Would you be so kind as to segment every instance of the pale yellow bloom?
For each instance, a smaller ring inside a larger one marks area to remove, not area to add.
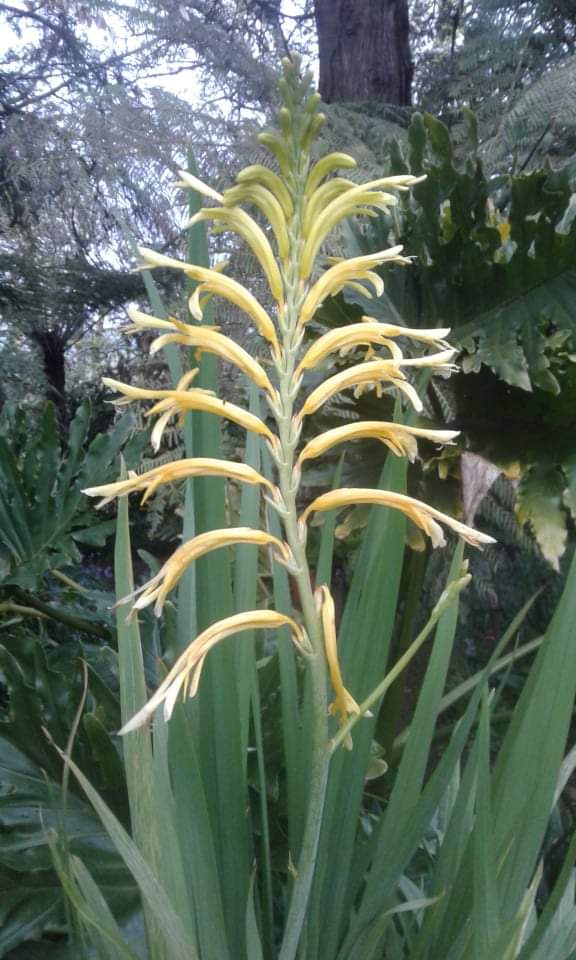
[[[385,359],[366,362],[358,364],[330,377],[313,390],[306,399],[297,417],[298,421],[314,413],[333,396],[350,387],[365,384],[371,385],[375,384],[379,386],[382,382],[386,382],[398,388],[406,394],[419,412],[422,408],[422,404],[415,390],[407,381],[399,366],[399,362],[392,359]]]
[[[328,234],[345,218],[362,213],[364,207],[372,207],[385,211],[397,203],[397,197],[383,191],[371,190],[364,186],[354,187],[341,193],[325,206],[311,224],[302,250],[300,276],[304,280],[310,276],[318,250]]]
[[[264,477],[248,465],[212,458],[190,458],[169,463],[155,468],[140,475],[134,475],[125,480],[85,489],[83,493],[89,496],[99,496],[104,498],[97,506],[97,510],[116,497],[123,496],[139,490],[145,491],[141,503],[143,504],[156,490],[160,485],[185,479],[196,476],[211,476],[222,477],[245,483],[265,485],[272,493],[275,487]]]
[[[201,672],[205,659],[210,650],[222,640],[247,630],[262,629],[276,629],[286,626],[290,628],[293,642],[301,650],[307,651],[308,644],[302,628],[291,618],[271,610],[253,610],[231,616],[215,623],[202,632],[190,645],[178,659],[148,703],[129,721],[120,730],[121,735],[131,732],[145,723],[160,705],[164,702],[164,719],[169,721],[179,694],[183,688],[183,696],[194,697],[197,691]]]
[[[444,533],[439,523],[445,524],[471,545],[479,547],[483,544],[495,543],[494,538],[475,530],[428,505],[405,495],[388,491],[362,488],[341,488],[322,495],[314,500],[302,514],[299,522],[304,525],[312,512],[324,512],[350,505],[367,504],[379,505],[400,510],[430,537],[433,547],[445,545]]]
[[[332,715],[337,715],[339,724],[344,725],[351,714],[360,714],[360,708],[355,700],[344,686],[338,658],[334,602],[330,592],[326,586],[321,586],[315,592],[315,597],[321,618],[326,656],[335,697],[334,701],[329,705],[328,712]],[[345,748],[351,750],[353,745],[350,733],[344,741]]]
[[[306,202],[303,224],[303,228],[304,236],[308,234],[315,220],[326,206],[339,196],[358,185],[352,181],[341,177],[336,177],[329,180],[315,190],[308,198]],[[359,207],[357,214],[361,216]],[[370,210],[370,215],[374,212]]]
[[[144,247],[138,247],[139,253],[146,265],[150,267],[164,267],[181,270],[192,279],[202,284],[206,290],[222,297],[235,304],[253,320],[257,329],[273,347],[275,354],[279,349],[277,336],[273,322],[256,298],[241,284],[231,278],[225,276],[217,271],[195,265],[166,256]]]
[[[289,557],[289,550],[286,544],[267,532],[245,527],[210,530],[193,538],[180,546],[164,564],[155,576],[141,587],[119,601],[118,606],[139,597],[133,605],[134,610],[143,609],[155,601],[154,611],[157,616],[161,614],[163,606],[168,595],[176,586],[189,565],[207,552],[217,549],[242,543],[260,546],[274,546],[286,561]]]
[[[153,354],[167,343],[176,342],[213,353],[236,366],[256,384],[267,391],[272,398],[277,395],[262,365],[232,339],[220,333],[214,328],[205,325],[195,326],[175,320],[167,321],[144,314],[132,306],[127,312],[134,325],[128,329],[157,328],[173,331],[154,340],[150,348],[150,353]]]
[[[367,280],[373,284],[377,296],[381,296],[384,285],[382,279],[373,272],[373,268],[387,262],[409,264],[409,260],[399,255],[402,250],[402,246],[397,246],[365,256],[342,260],[328,269],[313,286],[307,295],[300,311],[299,323],[302,327],[308,322],[325,299],[340,291],[345,284],[352,280]]]
[[[286,186],[280,177],[270,169],[260,164],[256,164],[247,167],[240,171],[236,177],[237,182],[241,184],[252,183],[258,183],[262,184],[276,197],[282,208],[284,215],[287,220],[293,215],[293,203],[292,198]]]
[[[283,298],[283,285],[280,271],[265,233],[252,217],[239,207],[203,208],[189,221],[188,226],[192,226],[198,222],[209,220],[214,221],[225,229],[229,229],[241,236],[250,247],[260,264],[268,281],[274,299],[281,305]]]
[[[270,224],[275,237],[279,255],[281,260],[285,262],[289,252],[289,242],[288,231],[284,212],[280,203],[274,193],[257,183],[250,182],[238,184],[224,192],[224,203],[228,206],[236,206],[241,203],[251,203],[258,207]]]
[[[324,156],[314,164],[308,175],[306,183],[306,196],[312,195],[324,178],[337,169],[354,169],[357,165],[356,160],[349,155],[342,153],[331,153]]]
[[[175,415],[183,415],[189,411],[200,410],[220,416],[237,423],[249,430],[265,437],[275,446],[276,438],[262,420],[243,408],[216,397],[212,391],[197,388],[185,389],[198,371],[194,369],[182,378],[176,389],[154,390],[135,387],[106,377],[102,381],[108,386],[119,391],[123,396],[113,402],[117,405],[127,404],[136,399],[155,399],[159,401],[145,413],[146,417],[162,414],[153,430],[151,440],[155,450],[159,448],[162,435],[171,417]]]
[[[301,279],[307,279],[312,271],[317,252],[329,232],[344,218],[364,212],[366,207],[386,210],[397,203],[397,198],[386,191],[392,189],[397,191],[406,189],[424,178],[405,176],[382,178],[359,185],[355,185],[340,193],[320,211],[308,228],[301,259]]]
[[[355,440],[370,438],[378,440],[386,445],[398,456],[406,456],[413,462],[417,455],[416,438],[426,439],[438,444],[448,444],[458,435],[459,431],[437,430],[411,427],[400,424],[378,421],[360,421],[360,422],[338,427],[327,431],[309,441],[299,455],[298,462],[300,464],[309,459],[317,458],[337,444]]]
[[[384,323],[365,317],[362,322],[348,324],[330,331],[315,340],[306,353],[297,368],[296,375],[300,375],[305,369],[314,368],[329,354],[338,350],[344,352],[357,346],[374,344],[386,346],[391,351],[393,359],[402,359],[402,354],[399,348],[394,349],[389,338],[406,337],[444,348],[449,347],[444,338],[451,332],[447,327],[433,330],[421,330],[401,327],[397,325]]]

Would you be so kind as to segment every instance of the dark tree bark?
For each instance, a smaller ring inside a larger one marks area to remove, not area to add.
[[[410,54],[408,0],[315,0],[315,13],[319,46],[320,75],[319,92],[325,102],[378,101],[399,105],[409,105],[411,101],[412,62]]]

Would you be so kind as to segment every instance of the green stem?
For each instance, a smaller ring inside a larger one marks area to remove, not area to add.
[[[276,365],[278,375],[279,395],[275,413],[280,443],[277,459],[281,505],[280,512],[287,542],[292,552],[294,567],[292,573],[298,585],[304,625],[311,645],[311,654],[307,661],[310,673],[312,717],[308,774],[309,791],[306,818],[279,960],[295,960],[304,924],[316,864],[330,759],[328,744],[327,677],[322,628],[314,597],[312,580],[306,554],[306,531],[298,524],[297,497],[299,485],[299,472],[294,470],[296,448],[299,438],[299,430],[294,423],[294,372],[301,340],[298,325],[299,312],[304,294],[299,276],[304,190],[308,161],[300,155],[296,160],[293,192],[295,209],[291,224],[291,248],[284,275],[286,299],[280,319],[282,346]]]

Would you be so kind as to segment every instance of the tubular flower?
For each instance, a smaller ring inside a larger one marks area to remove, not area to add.
[[[134,475],[127,479],[104,485],[84,489],[83,493],[89,496],[99,496],[104,498],[97,506],[97,510],[117,497],[124,496],[140,490],[145,490],[141,503],[144,504],[162,484],[178,481],[196,476],[208,476],[223,477],[250,484],[260,484],[267,487],[272,493],[274,489],[273,484],[251,467],[244,464],[210,458],[193,458],[173,462],[157,467],[140,475]]]
[[[230,229],[244,239],[248,244],[262,267],[268,281],[272,293],[276,301],[281,303],[283,296],[283,286],[280,270],[273,255],[272,249],[264,232],[258,224],[243,210],[237,207],[201,209],[189,222],[187,226],[191,226],[198,222],[209,220],[213,221],[219,226]]]
[[[307,507],[300,519],[300,524],[305,524],[311,512],[323,512],[351,505],[364,504],[375,504],[400,510],[405,514],[430,537],[433,547],[445,546],[445,539],[440,523],[449,527],[468,543],[477,547],[495,542],[494,538],[482,533],[419,501],[402,494],[374,489],[358,488],[341,488],[319,496]]]
[[[124,734],[141,725],[163,702],[165,718],[169,718],[179,694],[195,696],[207,653],[222,639],[245,630],[289,627],[296,647],[307,657],[314,715],[320,730],[310,750],[316,785],[326,782],[327,713],[335,715],[339,723],[351,725],[360,709],[345,686],[338,661],[333,599],[325,586],[314,592],[306,554],[306,521],[311,514],[361,503],[380,505],[400,510],[429,535],[435,547],[444,543],[443,524],[477,547],[493,539],[410,497],[386,491],[341,488],[319,496],[298,516],[302,465],[341,443],[369,438],[379,440],[398,456],[416,457],[418,439],[450,444],[457,433],[373,420],[351,424],[317,435],[300,447],[301,423],[341,390],[398,390],[418,412],[423,404],[408,376],[413,367],[450,373],[455,352],[446,344],[447,329],[412,329],[366,317],[329,332],[303,347],[305,331],[323,302],[346,287],[381,296],[384,282],[381,273],[392,264],[410,264],[398,245],[353,259],[331,258],[325,271],[317,273],[316,257],[330,232],[349,216],[375,216],[397,203],[398,194],[423,179],[408,175],[385,177],[360,185],[334,172],[353,168],[356,162],[346,154],[332,153],[311,165],[311,143],[325,119],[318,111],[319,97],[311,92],[311,76],[300,77],[298,65],[285,60],[279,132],[264,132],[259,138],[275,157],[277,171],[256,163],[239,172],[234,185],[220,193],[190,174],[181,171],[180,186],[196,191],[217,205],[201,209],[190,222],[211,221],[216,231],[231,230],[250,246],[261,266],[278,309],[272,316],[247,288],[222,273],[222,265],[210,269],[140,248],[144,266],[176,269],[197,283],[187,305],[198,326],[172,318],[165,320],[130,309],[131,330],[157,330],[151,353],[173,343],[208,352],[233,365],[265,392],[275,428],[239,405],[224,401],[212,391],[191,386],[198,371],[190,370],[171,390],[136,387],[109,379],[104,382],[119,393],[116,404],[153,401],[145,416],[157,418],[151,436],[157,450],[168,421],[176,415],[181,423],[189,411],[212,413],[237,423],[267,440],[277,470],[276,485],[247,465],[209,458],[185,459],[112,484],[87,488],[88,495],[104,497],[103,502],[141,489],[145,501],[161,484],[193,476],[219,476],[267,488],[269,505],[278,512],[284,531],[282,539],[262,530],[243,527],[203,532],[180,546],[156,575],[127,598],[136,611],[153,604],[157,615],[189,564],[214,549],[242,542],[270,548],[295,579],[301,603],[303,626],[273,610],[251,611],[223,619],[198,635],[179,658],[147,705],[121,730]],[[265,342],[262,363],[216,328],[203,324],[203,311],[208,298],[223,297],[245,313]],[[328,377],[301,400],[299,394],[305,372],[319,367],[333,352],[342,354],[365,347],[364,360]],[[423,345],[430,354],[416,359],[404,354],[407,339]],[[312,883],[307,867],[295,882]],[[327,705],[328,679],[334,689],[334,702]],[[309,836],[301,848],[315,847]],[[386,355],[373,356],[380,347]]]
[[[340,261],[325,272],[312,288],[305,299],[300,312],[300,325],[304,325],[308,322],[325,299],[330,296],[340,291],[348,281],[367,280],[371,282],[378,296],[382,294],[384,285],[382,279],[378,275],[373,273],[373,268],[387,262],[406,264],[410,263],[409,259],[399,256],[403,246],[397,246],[372,255],[364,256]]]
[[[360,709],[357,703],[343,684],[342,676],[338,659],[334,602],[331,594],[326,586],[320,586],[315,593],[315,597],[320,614],[323,632],[325,652],[332,685],[336,697],[327,710],[332,715],[337,715],[339,724],[345,724],[350,714],[360,715]],[[349,733],[344,742],[345,748],[351,750],[353,745],[351,736]]]
[[[264,309],[252,294],[238,282],[221,274],[217,271],[194,265],[163,255],[144,247],[139,247],[139,253],[146,267],[164,267],[181,270],[192,279],[202,284],[205,290],[220,296],[235,304],[251,318],[259,332],[271,344],[275,352],[278,350],[278,341],[276,332],[273,322]]]
[[[233,364],[273,398],[276,393],[264,369],[258,361],[232,339],[207,326],[195,326],[175,320],[168,321],[147,315],[131,306],[127,312],[133,324],[125,329],[131,332],[135,330],[157,328],[169,331],[153,341],[150,348],[151,355],[169,343],[174,342],[210,352]]]
[[[180,546],[152,579],[119,602],[121,605],[138,597],[133,606],[134,610],[143,609],[155,601],[154,612],[158,616],[161,612],[168,593],[175,587],[190,564],[206,553],[212,550],[241,543],[276,547],[283,559],[287,561],[289,557],[289,550],[286,544],[270,534],[260,530],[238,527],[211,531],[198,535]]]
[[[164,719],[169,721],[181,689],[184,698],[196,695],[205,658],[212,648],[228,637],[247,630],[280,628],[286,626],[290,628],[293,642],[299,650],[307,651],[306,637],[301,627],[291,617],[269,610],[255,610],[234,615],[217,622],[198,635],[176,662],[147,704],[119,731],[122,736],[143,725],[153,714],[160,705],[164,702]]]
[[[155,399],[159,401],[145,413],[146,417],[161,415],[152,432],[151,442],[155,450],[159,449],[163,433],[170,419],[176,415],[184,416],[188,412],[195,410],[203,411],[223,417],[244,427],[248,430],[266,437],[275,446],[276,439],[270,430],[262,420],[243,408],[231,403],[227,403],[214,395],[212,391],[197,388],[185,389],[197,372],[196,368],[182,378],[175,390],[151,390],[135,387],[107,378],[103,378],[104,384],[119,391],[123,396],[113,402],[117,405],[129,404],[133,399]]]
[[[426,439],[438,444],[450,444],[458,435],[459,431],[432,430],[379,421],[362,421],[329,430],[309,441],[299,455],[297,463],[301,465],[305,460],[314,459],[322,455],[334,446],[349,441],[370,438],[378,440],[386,445],[398,456],[405,456],[414,461],[417,455],[417,438]]]
[[[297,367],[296,375],[300,375],[304,370],[316,367],[326,356],[338,350],[342,354],[361,345],[377,345],[386,346],[392,354],[393,359],[401,359],[403,355],[399,347],[393,345],[391,338],[406,337],[444,348],[448,346],[444,339],[450,333],[450,329],[424,330],[417,330],[379,322],[366,317],[364,322],[349,324],[332,330],[318,338],[309,348]]]

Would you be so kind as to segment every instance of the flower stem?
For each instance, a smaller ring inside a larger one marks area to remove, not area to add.
[[[299,430],[294,421],[295,380],[294,375],[301,339],[298,326],[299,311],[304,294],[299,276],[304,188],[307,165],[304,161],[295,171],[294,192],[295,209],[290,232],[291,248],[284,272],[285,302],[280,322],[282,337],[281,349],[276,362],[279,392],[276,416],[280,443],[278,461],[279,487],[282,500],[282,517],[286,538],[292,552],[304,623],[311,646],[311,655],[307,660],[310,673],[312,717],[308,776],[309,790],[306,819],[279,960],[294,960],[304,924],[316,863],[330,758],[328,743],[327,680],[322,627],[315,601],[311,575],[306,556],[306,530],[298,523],[297,496],[299,485],[299,470],[295,470],[295,451],[299,438]]]

